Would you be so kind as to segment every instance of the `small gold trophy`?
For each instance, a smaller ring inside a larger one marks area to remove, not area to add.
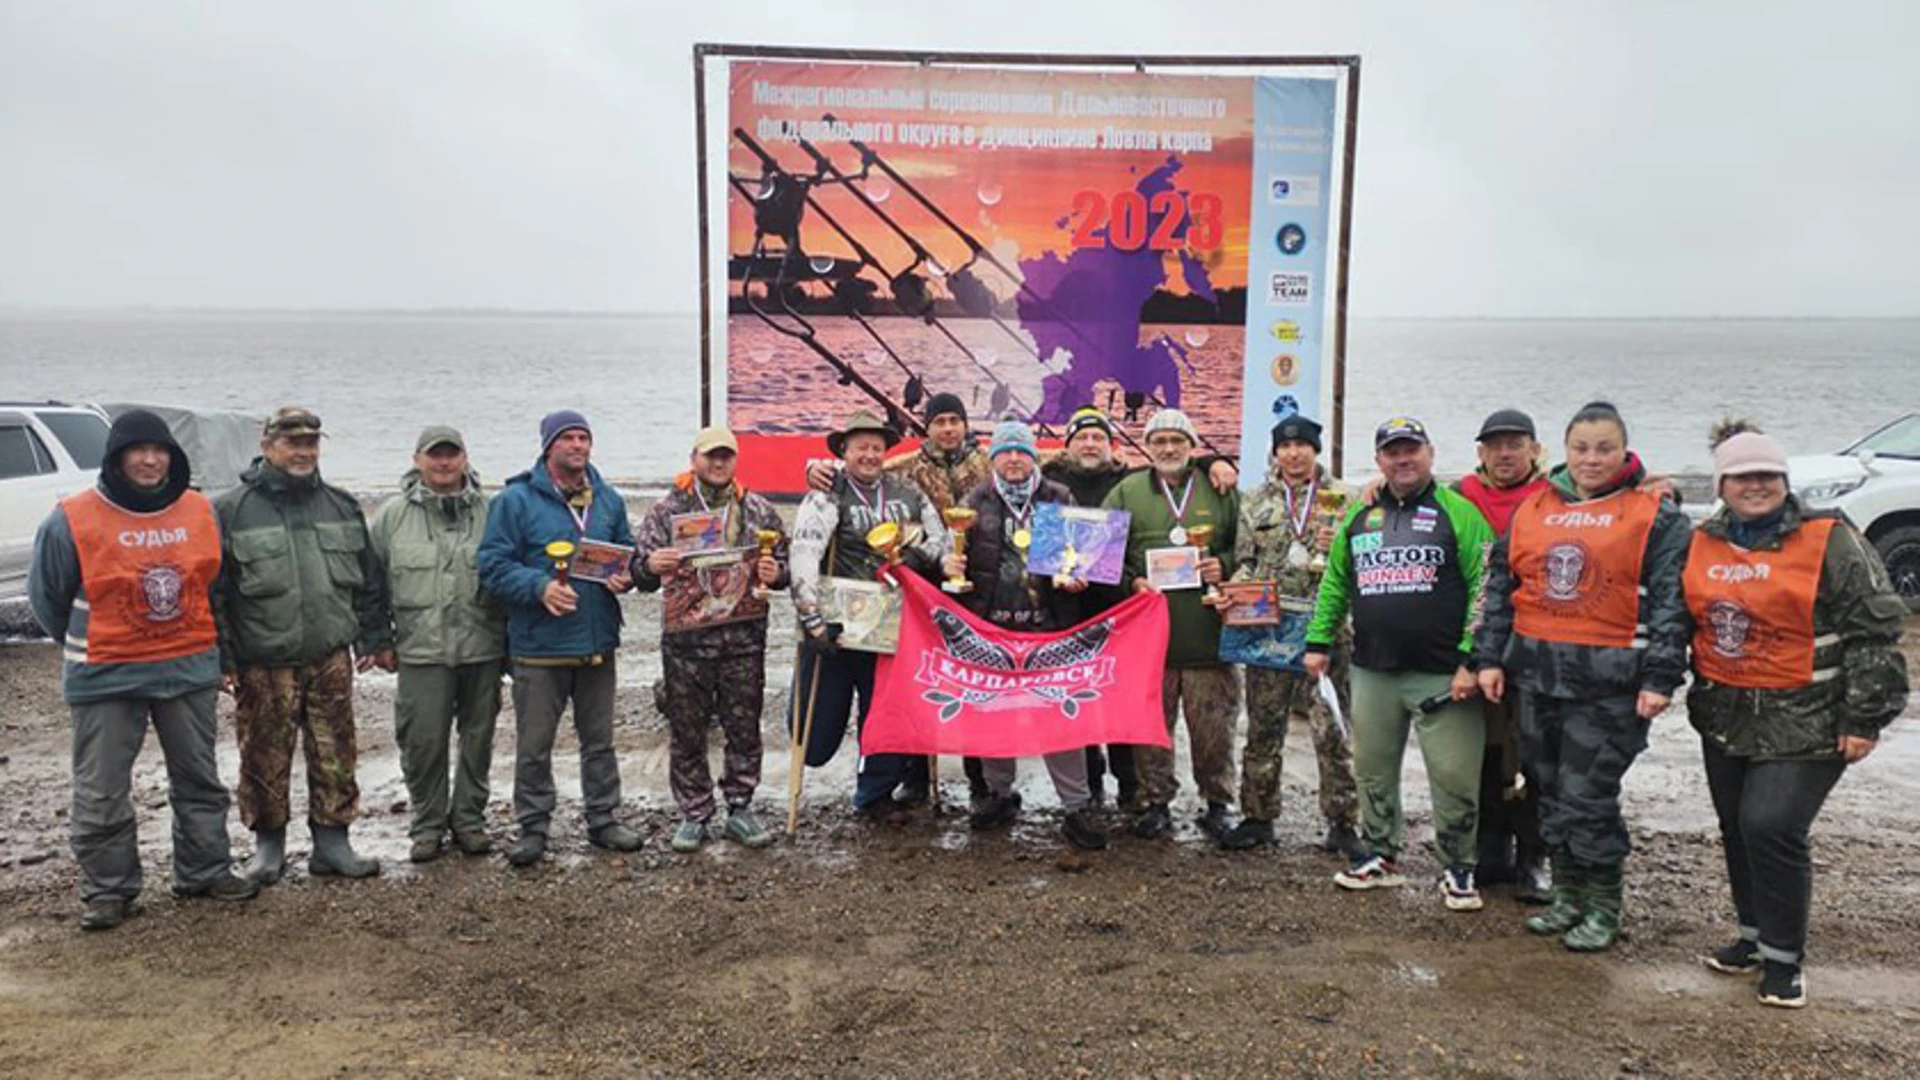
[[[1317,524],[1326,527],[1337,527],[1345,512],[1347,505],[1347,497],[1341,490],[1322,488],[1314,498]],[[1327,568],[1327,557],[1316,536],[1314,540],[1316,551],[1309,563],[1309,571],[1322,574]]]
[[[977,511],[966,507],[955,506],[942,511],[942,517],[952,534],[953,550],[956,557],[964,558],[966,550],[966,535],[978,518]],[[973,587],[964,575],[953,575],[942,582],[942,590],[955,594],[970,592]]]
[[[780,535],[776,529],[757,529],[755,534],[759,549],[759,554],[762,559],[772,557],[779,541]],[[754,597],[764,600],[770,596],[772,590],[766,586],[757,584],[754,589]]]
[[[569,576],[570,562],[576,550],[574,543],[564,540],[556,540],[546,545],[544,551],[548,558],[553,562],[555,570],[555,578],[561,585],[566,586],[570,584]]]
[[[900,561],[900,549],[902,541],[901,529],[898,523],[889,521],[875,526],[865,535],[865,542],[869,548],[882,556],[887,567],[897,566]]]
[[[1210,524],[1198,524],[1186,529],[1187,539],[1192,546],[1198,549],[1200,559],[1211,557],[1208,546],[1216,527]],[[1205,595],[1210,598],[1220,595],[1216,584],[1209,583],[1205,587]]]

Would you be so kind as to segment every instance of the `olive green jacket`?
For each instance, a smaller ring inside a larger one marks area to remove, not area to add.
[[[1898,644],[1907,612],[1904,602],[1894,591],[1883,562],[1854,527],[1842,517],[1830,532],[1814,605],[1815,669],[1834,671],[1834,677],[1792,689],[1755,689],[1727,686],[1696,675],[1685,700],[1691,725],[1724,754],[1758,758],[1829,758],[1837,756],[1839,735],[1877,739],[1882,728],[1900,715],[1908,702],[1909,674]],[[1779,533],[1783,537],[1812,516],[1790,495]],[[1730,512],[1723,508],[1700,526],[1701,533],[1726,539]],[[1776,536],[1766,546],[1777,549],[1781,540]]]
[[[481,589],[476,556],[485,528],[489,498],[481,488],[478,476],[469,469],[464,489],[451,495],[435,494],[415,469],[402,476],[400,494],[384,503],[375,513],[369,526],[371,548],[391,596],[398,659],[405,664],[454,666],[499,659],[505,655],[506,615],[504,607]]]
[[[321,482],[318,475],[295,480],[258,457],[236,486],[213,502],[221,530],[223,566],[212,597],[224,672],[246,667],[295,666],[319,660],[346,645],[367,655],[392,647],[391,619],[385,582],[373,560],[364,516],[354,496]]]

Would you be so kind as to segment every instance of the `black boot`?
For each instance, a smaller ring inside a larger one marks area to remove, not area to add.
[[[1533,905],[1548,904],[1552,899],[1552,875],[1545,851],[1529,850],[1522,853],[1516,872],[1516,898],[1523,903]]]
[[[254,851],[241,872],[241,876],[263,887],[273,885],[279,881],[284,871],[285,855],[285,827],[275,829],[265,829],[254,831]]]
[[[1203,831],[1217,842],[1224,842],[1225,838],[1234,828],[1233,814],[1229,805],[1223,802],[1213,801],[1208,803],[1207,812],[1198,820]]]
[[[1172,830],[1173,824],[1169,808],[1166,804],[1152,804],[1147,806],[1134,823],[1133,831],[1136,836],[1143,839],[1155,839],[1165,835]]]
[[[313,846],[309,861],[309,873],[315,876],[336,876],[348,878],[363,878],[378,875],[380,868],[377,860],[360,856],[351,846],[347,827],[312,825],[311,830]]]
[[[1274,839],[1273,823],[1268,820],[1246,818],[1220,839],[1221,847],[1231,850],[1246,850],[1273,843]]]

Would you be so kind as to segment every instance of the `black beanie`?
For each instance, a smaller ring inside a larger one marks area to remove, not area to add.
[[[958,395],[948,392],[933,394],[927,402],[924,413],[924,419],[928,424],[941,415],[956,414],[965,422],[968,418],[965,403]]]
[[[1296,414],[1283,420],[1271,429],[1271,450],[1277,450],[1281,443],[1287,441],[1303,441],[1312,446],[1316,453],[1322,452],[1321,425],[1305,417]]]
[[[189,487],[191,476],[190,461],[164,421],[150,410],[132,409],[118,416],[111,425],[100,468],[100,485],[113,503],[125,509],[145,513],[163,509],[175,502]],[[127,477],[120,464],[124,451],[133,446],[148,443],[162,445],[170,452],[169,478],[155,491],[137,488]]]

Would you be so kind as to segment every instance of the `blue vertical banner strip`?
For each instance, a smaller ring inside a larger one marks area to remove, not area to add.
[[[1298,413],[1326,425],[1324,398],[1327,300],[1332,286],[1328,273],[1331,210],[1337,195],[1332,186],[1336,82],[1329,79],[1264,77],[1255,80],[1255,141],[1251,197],[1241,475],[1243,487],[1254,488],[1264,481],[1271,429],[1282,418]]]

